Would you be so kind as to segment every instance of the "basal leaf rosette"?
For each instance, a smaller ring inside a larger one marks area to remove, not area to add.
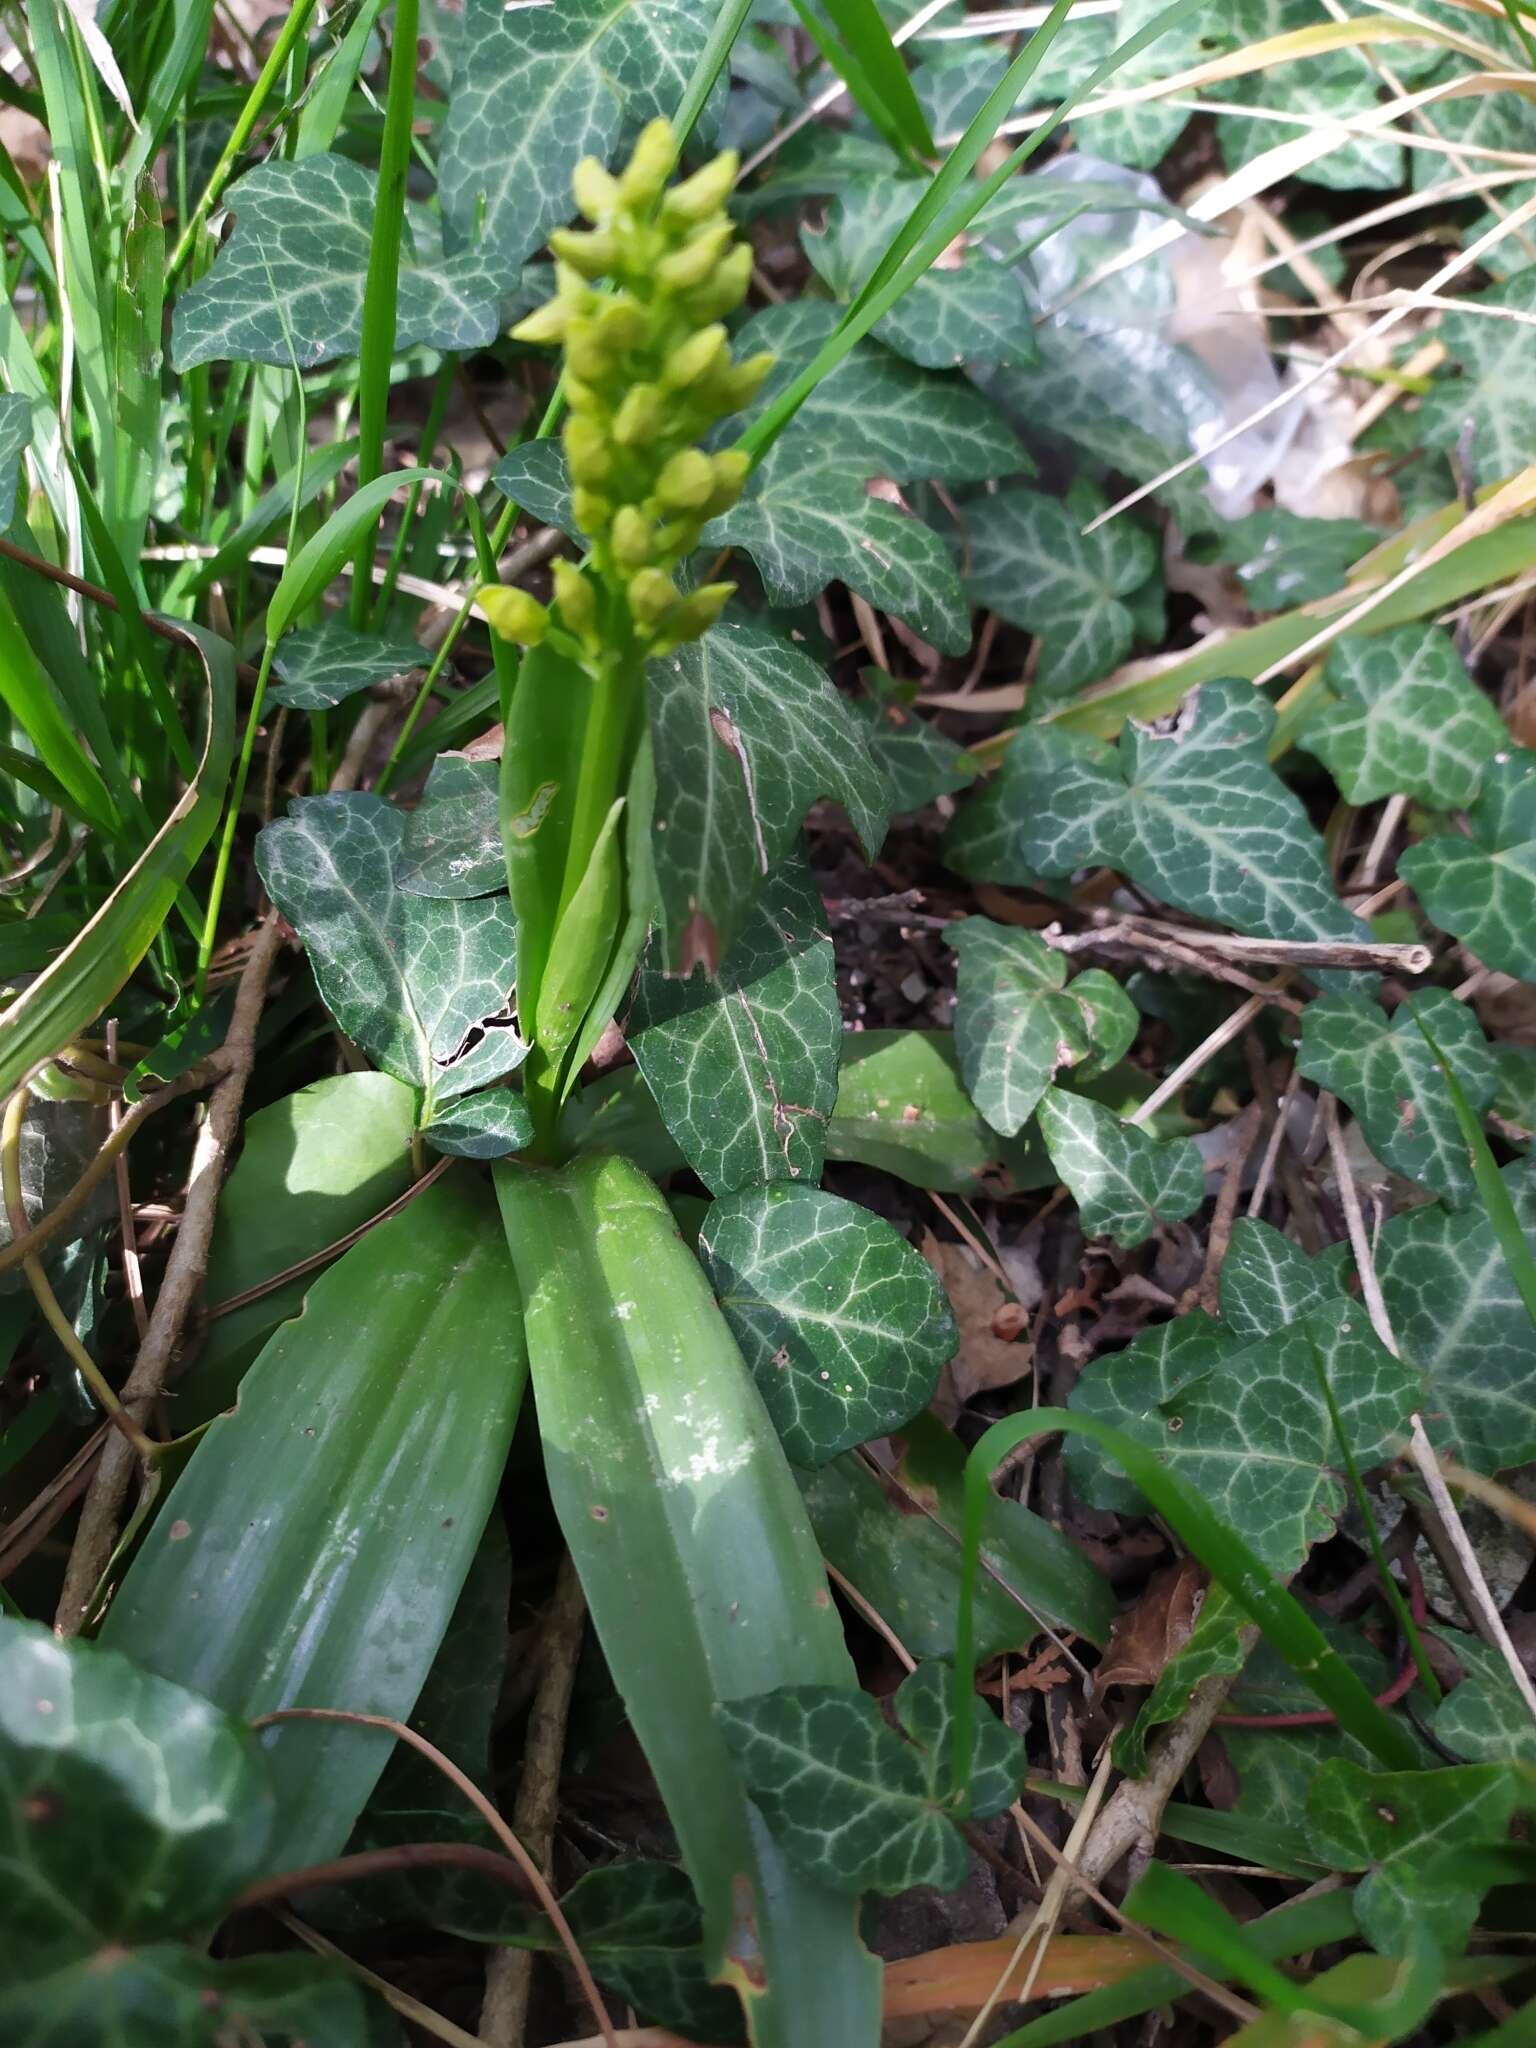
[[[719,615],[735,586],[716,582],[682,594],[673,573],[698,544],[704,525],[736,503],[751,467],[749,457],[732,449],[709,454],[701,444],[714,425],[749,402],[773,363],[766,353],[735,363],[721,320],[743,302],[751,273],[751,249],[737,240],[725,206],[739,167],[735,151],[724,152],[685,181],[666,189],[678,150],[670,122],[658,119],[644,129],[628,165],[615,177],[594,158],[583,159],[572,180],[576,203],[589,226],[551,235],[558,289],[550,300],[511,331],[519,341],[561,343],[569,414],[563,433],[576,523],[591,545],[587,564],[555,563],[553,614],[523,591],[488,587],[478,600],[495,632],[528,646],[548,638],[591,663],[624,647],[657,657],[701,636]]]

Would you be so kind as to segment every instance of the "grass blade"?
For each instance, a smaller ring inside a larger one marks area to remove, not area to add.
[[[857,104],[898,152],[914,159],[933,158],[938,152],[901,57],[873,0],[823,0],[834,27],[830,32],[809,0],[794,0],[797,14],[826,62],[842,76]]]

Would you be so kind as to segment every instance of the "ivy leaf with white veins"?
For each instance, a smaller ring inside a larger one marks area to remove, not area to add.
[[[1481,792],[1466,812],[1471,837],[1450,832],[1430,837],[1403,854],[1398,869],[1436,925],[1460,939],[1487,966],[1528,981],[1536,981],[1536,753],[1519,749],[1493,761],[1485,771]]]
[[[1024,727],[1004,753],[998,775],[962,807],[945,843],[948,864],[972,880],[1003,882],[1063,878],[1087,864],[1108,864],[1168,904],[1250,935],[1300,941],[1357,940],[1369,936],[1336,895],[1323,844],[1300,802],[1269,766],[1266,749],[1276,714],[1250,682],[1227,679],[1199,686],[1169,721],[1127,726],[1115,750],[1043,723]]]
[[[914,814],[941,796],[967,788],[978,774],[975,762],[966,750],[947,738],[934,724],[899,703],[883,703],[871,698],[852,699],[853,711],[867,727],[871,751],[890,779],[895,813]]]
[[[205,362],[229,360],[308,368],[358,353],[377,183],[375,175],[337,154],[319,154],[293,160],[272,157],[234,184],[224,201],[235,223],[206,276],[177,300],[172,321],[172,366],[181,373]],[[420,345],[458,351],[488,346],[503,326],[502,299],[518,282],[518,265],[495,259],[487,246],[446,255],[433,245],[436,225],[418,209],[410,209],[402,243],[395,349]]]
[[[891,790],[854,715],[820,666],[770,629],[729,613],[708,635],[647,666],[647,684],[657,783],[652,845],[661,898],[664,970],[688,972],[701,960],[712,973],[734,943],[763,880],[787,856],[808,810],[818,798],[831,797],[846,808],[867,858],[877,855],[888,822]]]
[[[257,839],[257,866],[270,897],[304,941],[320,993],[339,1026],[388,1073],[423,1090],[428,1123],[432,1106],[501,1078],[521,1061],[528,1049],[507,1020],[515,976],[515,925],[505,896],[455,902],[406,894],[399,884],[404,815],[375,794],[353,792],[297,800],[286,817],[267,826]]]
[[[628,1043],[669,1130],[701,1179],[717,1194],[782,1179],[820,1180],[828,1120],[835,1102],[841,1025],[832,948],[819,895],[807,866],[797,858],[785,864],[768,885],[717,976],[666,977],[651,961],[643,964],[627,1026]]]
[[[481,234],[502,261],[516,265],[545,242],[551,229],[572,217],[571,175],[582,156],[611,160],[624,138],[652,118],[672,115],[683,98],[713,26],[713,0],[559,0],[559,5],[507,7],[502,0],[468,0],[455,41],[454,70],[439,162],[440,201],[450,225],[465,243]]]
[[[1237,1336],[1248,1339],[1270,1335],[1298,1321],[1313,1309],[1340,1298],[1338,1275],[1323,1259],[1312,1260],[1301,1248],[1271,1226],[1245,1216],[1234,1225],[1218,1283],[1222,1323]]]
[[[506,887],[506,864],[500,829],[497,761],[472,760],[458,754],[442,754],[434,760],[417,807],[406,816],[397,875],[400,887],[409,893],[429,897],[470,898],[494,892]]]
[[[1042,639],[1037,681],[1042,693],[1061,696],[1109,674],[1129,655],[1135,639],[1135,618],[1125,600],[1158,574],[1158,548],[1152,534],[1122,520],[1087,534],[1083,529],[1106,502],[1092,486],[1079,483],[1064,502],[1033,491],[1015,490],[977,500],[966,508],[971,554],[965,589],[973,602]]]
[[[330,708],[363,690],[426,665],[428,654],[418,642],[405,636],[388,637],[354,630],[337,614],[315,627],[300,628],[281,637],[271,666],[278,681],[269,687],[269,700],[292,709],[315,710]]]
[[[1417,414],[1418,438],[1424,448],[1453,451],[1471,424],[1473,458],[1480,474],[1498,478],[1515,474],[1529,462],[1536,443],[1536,387],[1530,375],[1531,331],[1528,324],[1477,311],[1446,311],[1435,332],[1457,374],[1446,374],[1419,403]],[[1487,291],[1462,294],[1471,307],[1506,307],[1528,316],[1536,313],[1536,268],[1525,268]],[[1501,94],[1480,96],[1486,106],[1504,98]],[[1443,102],[1442,113],[1457,102]]]
[[[952,1758],[952,1670],[945,1662],[930,1660],[920,1663],[899,1686],[892,1705],[903,1728],[927,1754],[931,1786],[936,1796],[947,1790]],[[1027,1769],[1027,1755],[1022,1738],[986,1708],[979,1705],[974,1716],[972,1770],[968,1789],[967,1818],[984,1819],[1006,1810],[1019,1796]]]
[[[816,1187],[779,1185],[745,1189],[711,1205],[699,1234],[699,1254],[791,1462],[804,1468],[823,1465],[841,1452],[898,1428],[927,1406],[958,1341],[954,1318],[931,1267],[890,1224],[862,1207]]]
[[[1300,1565],[1312,1543],[1331,1533],[1348,1498],[1332,1421],[1316,1372],[1320,1358],[1357,1460],[1362,1468],[1399,1454],[1408,1435],[1408,1418],[1424,1397],[1421,1376],[1379,1344],[1360,1302],[1341,1298],[1312,1310],[1295,1323],[1251,1342],[1197,1311],[1148,1332],[1117,1355],[1095,1361],[1080,1377],[1069,1400],[1073,1408],[1111,1424],[1152,1449],[1161,1463],[1195,1489],[1224,1523],[1247,1541],[1272,1570],[1286,1575]],[[1071,1445],[1066,1455],[1075,1490],[1091,1505],[1127,1511],[1135,1497],[1110,1462],[1088,1447]]]
[[[1361,1933],[1382,1954],[1402,1956],[1426,1933],[1444,1952],[1461,1953],[1476,1919],[1486,1881],[1458,1869],[1458,1853],[1505,1845],[1514,1813],[1531,1799],[1519,1773],[1504,1763],[1383,1774],[1338,1757],[1323,1765],[1311,1782],[1307,1799],[1307,1830],[1312,1851],[1334,1869],[1364,1873],[1353,1895]]]
[[[1475,796],[1486,765],[1510,739],[1495,706],[1472,681],[1449,633],[1436,626],[1407,625],[1371,638],[1344,638],[1329,654],[1324,677],[1339,699],[1305,722],[1298,743],[1324,762],[1347,802],[1359,807],[1400,792],[1439,810],[1460,809]]]
[[[1016,269],[974,248],[920,276],[873,331],[891,349],[915,364],[932,369],[953,369],[975,359],[1030,366],[1037,358],[1031,309]],[[892,177],[864,180],[844,190],[829,209],[823,233],[801,228],[800,240],[811,265],[838,300],[850,301],[865,283],[925,189],[911,180]]]
[[[1186,1137],[1162,1143],[1087,1097],[1051,1087],[1041,1094],[1037,1113],[1042,1134],[1057,1174],[1072,1192],[1086,1236],[1106,1234],[1127,1250],[1143,1242],[1162,1226],[1183,1220],[1199,1206],[1205,1191],[1205,1167],[1196,1145]]]
[[[989,1124],[1002,1135],[1014,1136],[1034,1113],[1043,1091],[1061,1067],[1076,1067],[1087,1060],[1100,1072],[1122,1057],[1136,1037],[1140,1016],[1119,983],[1102,970],[1090,970],[1067,985],[1067,960],[1032,932],[973,915],[948,929],[946,940],[959,956],[954,1024],[956,1044],[968,1093]]]
[[[574,538],[578,534],[572,506],[568,463],[562,443],[554,437],[523,442],[509,451],[496,466],[491,480],[503,495],[531,517]]]
[[[532,1118],[522,1095],[506,1088],[496,1088],[450,1102],[425,1128],[422,1136],[440,1154],[484,1160],[499,1158],[522,1150],[533,1140]]]
[[[1391,1020],[1371,997],[1337,994],[1318,998],[1304,1009],[1297,1072],[1338,1096],[1355,1115],[1373,1152],[1392,1170],[1441,1194],[1456,1208],[1476,1201],[1476,1182],[1441,1069],[1414,1017],[1419,1017],[1452,1066],[1475,1114],[1486,1112],[1497,1088],[1497,1069],[1473,1012],[1446,990],[1432,989],[1408,995]]]

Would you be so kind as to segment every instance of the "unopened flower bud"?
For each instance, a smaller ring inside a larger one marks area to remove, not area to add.
[[[572,323],[566,335],[566,361],[568,370],[580,378],[594,382],[607,376],[614,367],[613,355],[590,320],[584,319]]]
[[[724,206],[735,184],[739,169],[739,156],[735,150],[725,150],[666,194],[662,209],[663,220],[684,223],[700,223]]]
[[[603,495],[585,486],[577,485],[571,492],[571,506],[574,523],[581,532],[593,538],[606,533],[613,517],[613,504]]]
[[[639,625],[652,627],[658,624],[678,602],[678,592],[670,577],[658,569],[652,567],[639,570],[629,581],[627,592],[631,612]]]
[[[731,241],[733,229],[729,219],[723,219],[714,226],[700,231],[697,236],[682,248],[663,258],[656,266],[656,275],[659,282],[673,291],[687,291],[704,283],[714,272]]]
[[[736,309],[743,302],[750,285],[754,258],[751,246],[742,242],[724,255],[715,267],[713,274],[688,293],[684,302],[689,317],[701,323],[717,320]]]
[[[632,386],[625,396],[613,421],[613,437],[624,448],[638,448],[653,440],[661,430],[664,414],[662,394],[654,384],[640,383]]]
[[[656,550],[656,536],[653,524],[637,506],[625,505],[616,510],[608,539],[615,562],[624,570],[637,570],[653,563]]]
[[[486,586],[477,593],[477,604],[498,638],[527,647],[537,646],[545,637],[551,620],[547,608],[521,589],[499,586]]]
[[[554,344],[564,340],[572,311],[558,295],[528,314],[510,330],[512,339],[531,344]]]
[[[705,509],[710,518],[718,516],[736,504],[751,472],[751,457],[736,449],[727,449],[711,457],[712,475],[712,490]]]
[[[715,487],[715,475],[712,460],[699,449],[680,450],[666,463],[655,483],[655,496],[663,507],[672,511],[697,511],[707,504]]]
[[[612,177],[596,157],[587,156],[578,163],[572,177],[573,194],[579,211],[595,225],[600,224],[617,206],[619,199],[618,181]]]
[[[670,121],[658,116],[642,130],[630,160],[617,181],[622,204],[636,209],[649,206],[658,198],[676,161],[676,140]]]
[[[608,437],[599,422],[589,413],[571,415],[565,424],[563,437],[570,475],[574,483],[598,487],[607,481],[613,469],[613,453]]]
[[[563,557],[556,557],[551,570],[556,601],[563,623],[580,638],[584,638],[594,630],[596,621],[596,605],[595,594],[591,583],[580,567]]]
[[[702,586],[682,599],[667,617],[663,634],[652,650],[654,654],[664,654],[687,642],[700,638],[716,623],[737,587],[732,581]]]
[[[549,247],[558,258],[585,279],[596,280],[606,276],[617,266],[621,253],[618,239],[610,229],[596,229],[586,232],[568,229],[557,229],[550,236]]]
[[[722,412],[734,412],[746,406],[755,395],[775,365],[776,357],[770,352],[762,352],[741,363],[730,366],[716,380],[712,396]]]
[[[726,349],[726,335],[723,326],[713,324],[698,331],[672,351],[663,367],[661,381],[668,389],[683,389],[699,380],[718,365]]]
[[[594,324],[603,346],[615,355],[638,348],[649,336],[650,322],[646,308],[636,299],[625,293],[620,293],[604,301],[594,316]]]

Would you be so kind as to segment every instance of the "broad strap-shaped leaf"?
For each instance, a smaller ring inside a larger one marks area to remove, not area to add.
[[[1437,926],[1463,941],[1487,966],[1536,982],[1536,752],[1513,750],[1493,760],[1485,770],[1481,792],[1467,810],[1470,837],[1451,832],[1429,837],[1402,855],[1398,869]]]
[[[1536,1459],[1536,1335],[1487,1216],[1474,1206],[1454,1213],[1436,1204],[1412,1209],[1384,1224],[1376,1248],[1376,1269],[1393,1327],[1404,1355],[1425,1373],[1430,1389],[1425,1420],[1429,1434],[1473,1470],[1492,1474]],[[1503,1177],[1526,1233],[1536,1238],[1536,1169],[1526,1160],[1504,1169]]]
[[[462,901],[407,895],[398,882],[404,815],[372,793],[348,793],[298,800],[287,817],[264,828],[257,842],[257,865],[272,900],[304,939],[323,999],[341,1027],[388,1072],[424,1090],[428,1106],[497,1079],[520,1062],[527,1049],[510,1024],[509,1008],[515,977],[515,928],[505,897]]]
[[[844,1034],[838,1095],[828,1133],[828,1155],[892,1173],[914,1185],[949,1192],[978,1192],[1000,1163],[998,1140],[977,1112],[963,1084],[952,1033],[888,1030]]]
[[[1070,1403],[1150,1445],[1274,1571],[1285,1574],[1299,1566],[1313,1542],[1330,1533],[1346,1502],[1341,1459],[1316,1366],[1320,1359],[1356,1457],[1362,1468],[1401,1452],[1410,1415],[1424,1398],[1420,1373],[1378,1343],[1361,1303],[1338,1299],[1267,1336],[1248,1340],[1196,1311],[1153,1331],[1083,1372]],[[1125,1509],[1130,1500],[1125,1485],[1094,1452],[1072,1445],[1066,1454],[1075,1485],[1090,1503]]]
[[[1471,422],[1474,456],[1480,473],[1490,478],[1511,476],[1529,463],[1536,443],[1536,389],[1530,375],[1529,324],[1478,311],[1446,311],[1436,331],[1447,352],[1449,371],[1420,402],[1416,416],[1418,433],[1424,447],[1454,450]],[[1536,313],[1536,268],[1521,270],[1485,292],[1464,294],[1474,308],[1507,308],[1526,316]],[[1444,101],[1436,111],[1437,127],[1449,135],[1451,125],[1442,118],[1454,108],[1480,104],[1491,113],[1506,101],[1504,93],[1489,93],[1468,102]],[[1528,138],[1515,146],[1529,148]]]
[[[499,822],[497,761],[476,761],[455,753],[436,756],[417,807],[406,816],[397,873],[400,888],[413,895],[455,898],[477,897],[506,888],[506,867]]]
[[[712,0],[560,0],[559,6],[506,8],[500,0],[469,0],[454,40],[453,77],[439,167],[441,201],[448,222],[462,243],[483,235],[500,260],[516,265],[545,242],[551,229],[572,215],[571,175],[582,156],[611,159],[624,137],[652,118],[672,115],[683,97],[713,22]]]
[[[764,880],[784,860],[813,801],[823,796],[844,805],[867,855],[877,854],[888,822],[890,789],[861,729],[821,667],[772,630],[729,614],[709,634],[648,667],[647,681],[657,787],[652,846],[661,897],[665,971],[687,971],[700,960],[713,970],[730,951]]]
[[[1056,1088],[1045,1088],[1038,1105],[1040,1128],[1056,1171],[1073,1194],[1086,1235],[1107,1234],[1126,1249],[1141,1243],[1163,1225],[1183,1220],[1201,1204],[1205,1189],[1205,1169],[1199,1152],[1190,1138],[1161,1141],[1085,1096]]]
[[[699,1255],[792,1463],[816,1467],[854,1446],[897,1429],[927,1406],[958,1341],[954,1320],[931,1267],[888,1222],[860,1206],[817,1187],[777,1185],[743,1190],[711,1205],[699,1234]]]
[[[772,1181],[821,1178],[827,1122],[836,1099],[838,1050],[841,1031],[832,946],[815,882],[802,862],[794,859],[773,877],[716,979],[697,972],[685,979],[667,976],[650,963],[641,972],[627,1026],[628,1042],[669,1129],[700,1178],[717,1194]]]
[[[1002,361],[1027,367],[1036,357],[1030,306],[1015,269],[977,250],[965,250],[958,261],[935,266],[915,282],[877,324],[873,333],[897,354],[924,368],[955,369],[971,360]],[[836,298],[846,301],[855,296],[924,192],[921,183],[892,177],[867,179],[846,187],[829,209],[822,232],[801,228],[800,241],[814,269]],[[982,95],[996,82],[996,63],[989,51],[982,56],[989,82]]]
[[[969,1094],[991,1126],[1005,1136],[1015,1135],[1033,1114],[1042,1094],[1059,1069],[1088,1062],[1093,1069],[1111,1066],[1128,1050],[1139,1028],[1139,1014],[1119,983],[1102,970],[1089,970],[1068,984],[1066,958],[1027,929],[1000,925],[980,916],[968,917],[945,935],[959,956],[954,1038]]]
[[[1306,722],[1299,742],[1325,763],[1347,802],[1359,806],[1399,792],[1440,810],[1460,809],[1475,796],[1487,762],[1509,743],[1507,730],[1495,707],[1471,679],[1449,633],[1437,626],[1403,626],[1373,637],[1342,639],[1330,653],[1324,674],[1339,699]]]
[[[971,553],[965,588],[972,602],[1041,638],[1036,680],[1041,692],[1058,697],[1106,676],[1129,655],[1136,635],[1136,617],[1127,600],[1159,575],[1158,549],[1152,534],[1122,519],[1090,533],[1083,530],[1106,501],[1091,485],[1078,485],[1064,501],[1029,490],[1012,490],[980,499],[966,508]]]
[[[1382,1162],[1405,1178],[1421,1182],[1458,1207],[1475,1201],[1477,1187],[1442,1072],[1415,1018],[1421,1020],[1452,1066],[1474,1112],[1481,1114],[1491,1105],[1498,1073],[1473,1011],[1445,990],[1429,989],[1408,996],[1391,1019],[1371,997],[1338,994],[1317,998],[1303,1013],[1298,1072],[1338,1096],[1355,1115],[1372,1150]]]
[[[1470,1765],[1412,1772],[1381,1773],[1338,1758],[1323,1765],[1312,1782],[1307,1797],[1307,1830],[1314,1852],[1334,1869],[1365,1873],[1354,1893],[1360,1930],[1379,1952],[1398,1957],[1426,1935],[1451,1955],[1463,1950],[1486,1885],[1457,1869],[1457,1853],[1504,1845],[1514,1812],[1532,1801],[1517,1772],[1506,1764]]]
[[[1152,726],[1128,725],[1116,751],[1045,726],[1027,726],[1014,738],[992,783],[963,806],[946,842],[946,858],[958,871],[975,880],[1007,881],[1065,877],[1081,866],[1103,861],[1170,904],[1250,935],[1305,941],[1359,939],[1365,932],[1337,897],[1321,840],[1299,801],[1269,766],[1266,752],[1274,710],[1249,682],[1226,678],[1191,691],[1175,717]]]
[[[113,1944],[172,1937],[208,1923],[259,1869],[269,1844],[274,1801],[264,1760],[247,1729],[207,1700],[88,1640],[59,1641],[46,1628],[0,1615],[0,1830],[6,1874],[6,1910],[0,1921],[0,1981],[9,1986],[51,1973]]]
[[[359,352],[376,176],[341,155],[319,154],[293,160],[273,156],[232,186],[225,202],[236,223],[206,276],[176,301],[172,325],[172,365],[183,372],[207,361],[236,360],[306,368]],[[435,230],[424,215],[411,211],[402,245],[395,346],[461,350],[487,346],[499,332],[501,296],[517,277],[518,266],[492,254],[492,244],[447,255],[430,245]]]
[[[0,393],[0,531],[9,526],[14,513],[17,489],[21,471],[21,457],[32,438],[32,404],[22,393]]]
[[[278,680],[268,688],[272,702],[294,709],[313,710],[329,708],[374,685],[405,674],[424,665],[429,657],[420,643],[401,635],[389,636],[355,631],[338,613],[316,627],[300,628],[282,636],[271,667]]]

